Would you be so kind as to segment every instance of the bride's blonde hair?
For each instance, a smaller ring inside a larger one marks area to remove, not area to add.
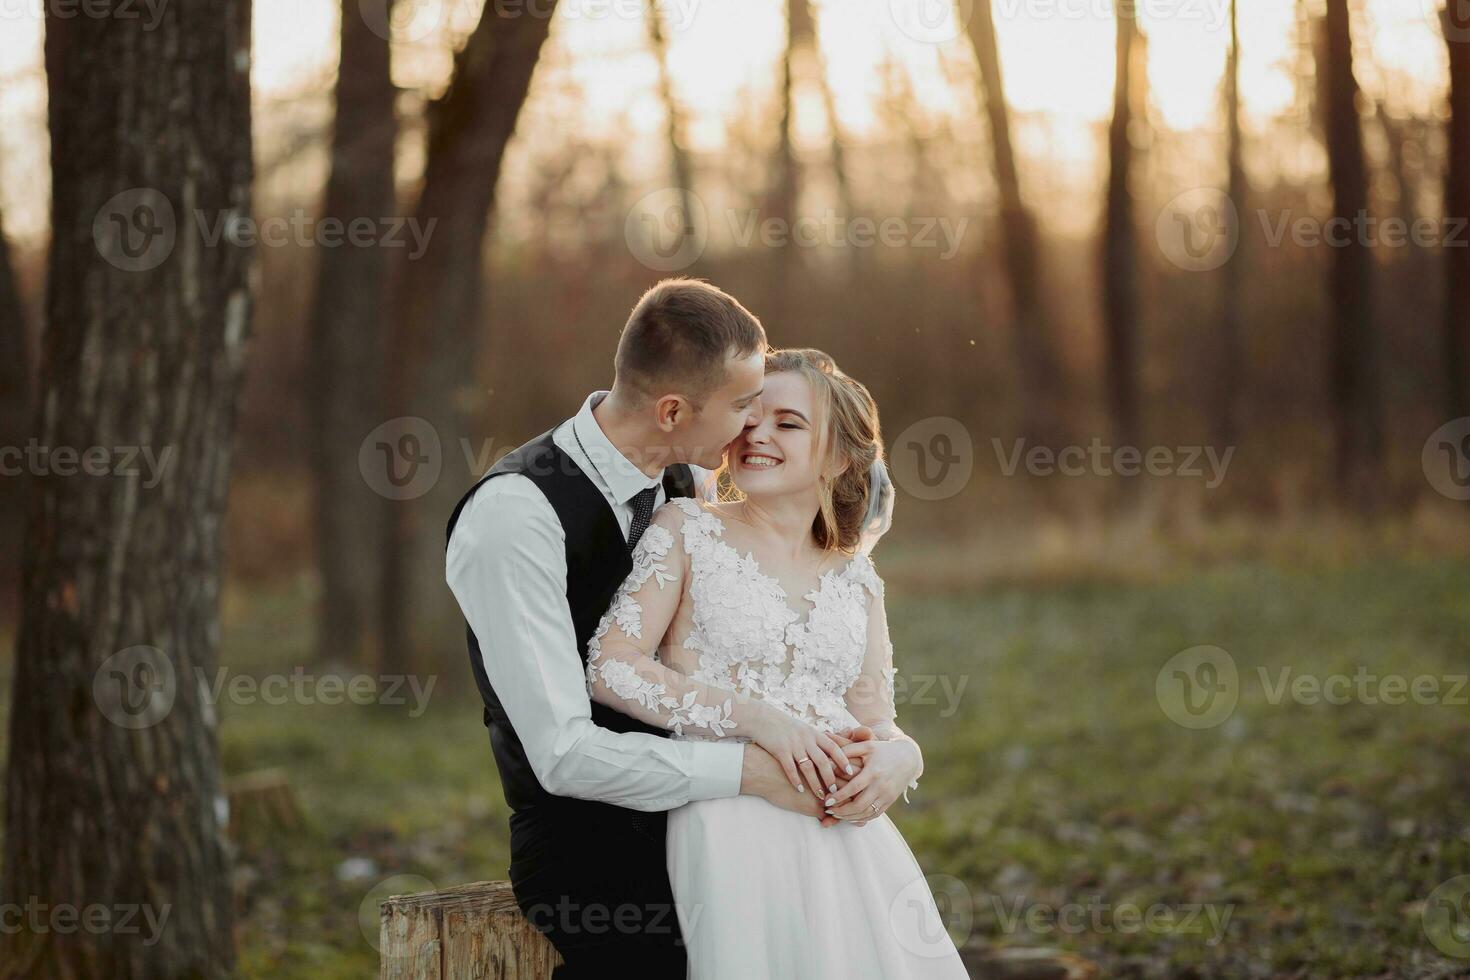
[[[868,388],[842,371],[829,354],[809,347],[768,351],[765,362],[766,375],[791,371],[805,378],[815,395],[818,419],[813,422],[817,435],[816,452],[821,479],[819,485],[819,510],[812,527],[813,540],[821,548],[851,554],[858,549],[869,512],[870,470],[884,454],[878,410]]]

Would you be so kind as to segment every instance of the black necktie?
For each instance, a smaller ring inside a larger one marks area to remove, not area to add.
[[[632,499],[631,503],[633,513],[628,542],[629,551],[633,550],[650,523],[654,507],[654,503],[657,487],[650,487],[638,492]]]

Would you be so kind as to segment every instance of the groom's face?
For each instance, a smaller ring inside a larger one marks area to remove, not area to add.
[[[747,356],[727,360],[724,384],[705,397],[702,409],[691,417],[680,434],[676,456],[683,461],[716,470],[722,465],[726,451],[747,427],[755,425],[761,419],[761,394],[764,383],[764,350]]]

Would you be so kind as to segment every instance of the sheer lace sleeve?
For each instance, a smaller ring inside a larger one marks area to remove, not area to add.
[[[633,569],[621,585],[588,644],[587,687],[590,699],[645,722],[669,728],[681,736],[689,727],[718,737],[748,733],[759,706],[746,696],[699,682],[653,658],[674,617],[686,588],[690,562],[683,545],[675,545],[685,516],[675,503],[666,503],[658,512],[633,551]]]
[[[883,582],[869,559],[865,555],[857,560],[863,563],[858,570],[859,577],[871,595],[868,612],[866,648],[860,674],[846,692],[845,698],[849,711],[862,724],[872,729],[878,739],[909,738],[896,723],[895,669],[887,618]],[[916,778],[909,783],[909,789],[917,789],[918,782]],[[903,795],[907,803],[907,789]]]

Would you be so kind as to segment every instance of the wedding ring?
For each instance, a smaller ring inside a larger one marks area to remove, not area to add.
[[[804,762],[814,764],[813,760],[808,757],[802,757],[804,759],[798,760],[798,765]]]
[[[878,809],[878,805],[874,802],[870,804],[871,809],[876,813]]]

